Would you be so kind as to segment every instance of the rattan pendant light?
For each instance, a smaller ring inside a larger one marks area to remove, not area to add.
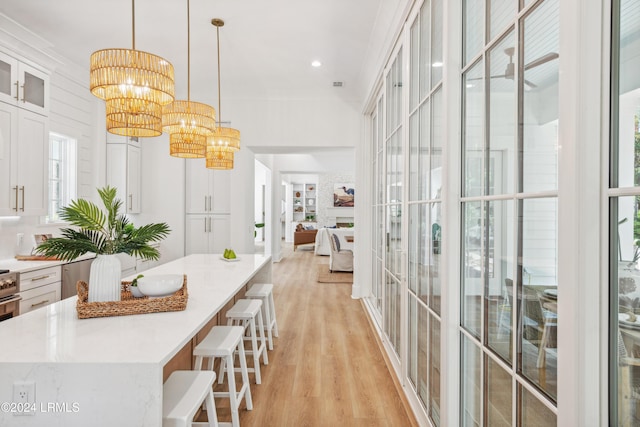
[[[191,101],[190,96],[190,0],[187,0],[187,49],[188,81],[187,100],[175,101],[171,104],[164,106],[162,112],[162,127],[163,131],[170,134],[170,155],[183,158],[204,158],[206,153],[207,137],[211,135],[216,127],[214,108],[206,104]]]
[[[212,135],[207,138],[206,161],[206,167],[210,169],[232,169],[234,165],[234,152],[240,150],[240,131],[236,129],[224,127],[221,126],[221,111],[220,78],[220,55],[219,32],[220,27],[224,26],[224,21],[220,19],[215,18],[210,22],[216,27],[217,45],[218,73],[218,125]]]
[[[162,106],[171,103],[174,99],[174,68],[168,61],[156,55],[146,52],[135,50],[135,0],[132,0],[132,49],[105,49],[94,52],[90,58],[90,90],[96,96],[106,101],[106,114],[107,130],[112,133],[126,136],[153,137],[161,134],[161,120]]]

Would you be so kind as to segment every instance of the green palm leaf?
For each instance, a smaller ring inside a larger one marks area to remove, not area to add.
[[[137,228],[131,223],[128,217],[119,213],[122,203],[116,196],[116,189],[108,186],[97,190],[105,208],[105,212],[92,202],[81,199],[73,201],[67,206],[62,208],[60,217],[79,229],[67,228],[61,229],[62,237],[52,238],[45,241],[36,248],[36,252],[48,256],[55,256],[63,260],[72,260],[88,252],[99,254],[109,254],[124,253],[142,258],[155,260],[159,258],[159,253],[157,249],[149,245],[150,242],[157,242],[165,238],[170,232],[169,226],[165,223],[148,224]]]

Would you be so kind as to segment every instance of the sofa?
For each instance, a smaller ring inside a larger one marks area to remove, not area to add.
[[[309,230],[305,230],[299,223],[298,226],[294,232],[294,251],[296,250],[298,245],[309,244],[315,244],[316,239],[316,235],[318,231],[317,229]]]

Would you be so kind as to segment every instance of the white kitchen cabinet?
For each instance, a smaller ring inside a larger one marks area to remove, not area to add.
[[[230,215],[208,215],[190,214],[186,216],[186,255],[197,253],[222,253],[224,249],[230,247]]]
[[[20,313],[21,315],[61,300],[61,276],[62,272],[60,264],[57,266],[29,271],[20,275],[20,290],[19,294],[22,299],[20,302]]]
[[[139,143],[137,138],[131,138],[108,134],[107,141],[106,170],[107,168],[107,184],[117,189],[117,196],[123,203],[126,213],[131,214],[141,213],[141,153]]]
[[[48,161],[49,121],[47,117],[0,102],[0,215],[27,216],[47,215],[48,185]]]
[[[4,52],[0,52],[0,101],[5,103],[43,115],[48,115],[49,109],[49,75],[45,71],[27,63],[23,62]]]
[[[226,214],[230,213],[231,171],[206,169],[204,161],[197,160],[187,160],[186,173],[186,214]]]

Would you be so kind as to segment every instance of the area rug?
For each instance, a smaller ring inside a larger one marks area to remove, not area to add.
[[[316,266],[317,272],[317,282],[324,283],[340,283],[353,284],[353,273],[347,272],[330,272],[328,264],[320,264]]]

